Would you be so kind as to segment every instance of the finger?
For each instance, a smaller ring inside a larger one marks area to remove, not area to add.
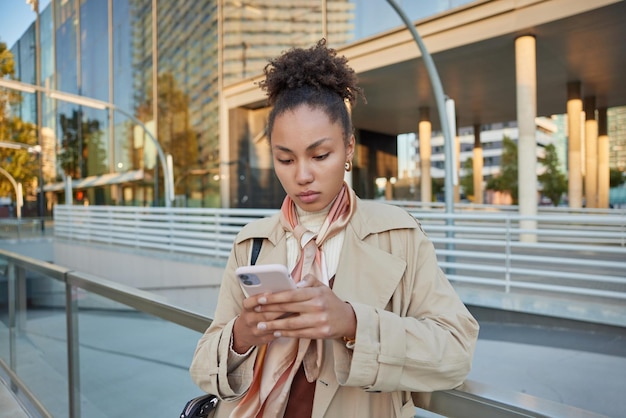
[[[281,337],[304,338],[310,338],[314,339],[319,338],[327,338],[330,332],[330,326],[317,325],[313,317],[303,315],[293,316],[263,323],[260,325],[264,332],[271,333],[273,337],[277,338]]]
[[[308,274],[301,278],[301,279],[296,285],[296,287],[300,288],[309,287],[313,287],[324,286],[324,284],[318,280],[317,280],[315,276],[311,274]]]
[[[247,310],[255,310],[255,308],[261,304],[263,304],[267,303],[267,295],[270,295],[268,294],[258,294],[260,295],[255,295],[247,298],[243,300],[243,308]]]

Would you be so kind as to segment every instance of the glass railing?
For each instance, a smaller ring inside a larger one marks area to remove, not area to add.
[[[200,394],[200,390],[191,382],[188,369],[198,338],[211,322],[209,318],[164,302],[154,294],[85,273],[74,272],[62,267],[0,249],[0,377],[9,381],[14,395],[22,400],[33,416],[51,417],[90,418],[132,416],[177,417],[187,400]],[[428,410],[416,409],[416,417],[454,416],[459,417],[517,417],[540,416],[563,417],[595,417],[593,413],[524,394],[505,392],[470,380],[458,389],[432,393]]]

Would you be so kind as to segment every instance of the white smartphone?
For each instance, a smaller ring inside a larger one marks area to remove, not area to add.
[[[286,266],[279,264],[269,264],[265,265],[261,265],[241,266],[236,269],[236,274],[243,290],[247,297],[262,293],[272,293],[286,290],[295,289],[296,287]]]

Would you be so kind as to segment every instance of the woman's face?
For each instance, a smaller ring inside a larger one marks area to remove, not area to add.
[[[354,136],[350,137],[348,146],[345,145],[342,127],[339,122],[332,123],[324,111],[304,105],[276,116],[271,134],[271,146],[275,172],[285,191],[296,204],[305,211],[318,211],[329,205],[341,189],[344,179],[345,163],[352,160],[354,149]]]

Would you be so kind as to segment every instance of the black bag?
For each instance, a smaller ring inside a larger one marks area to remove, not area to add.
[[[179,417],[182,418],[208,418],[211,414],[217,407],[218,399],[216,395],[207,394],[195,398],[188,401]]]
[[[202,395],[188,401],[180,415],[180,418],[209,418],[217,407],[218,401],[217,395],[207,394],[206,395]],[[254,238],[251,258],[251,265],[255,264],[261,248],[262,243],[262,239],[258,238]]]

